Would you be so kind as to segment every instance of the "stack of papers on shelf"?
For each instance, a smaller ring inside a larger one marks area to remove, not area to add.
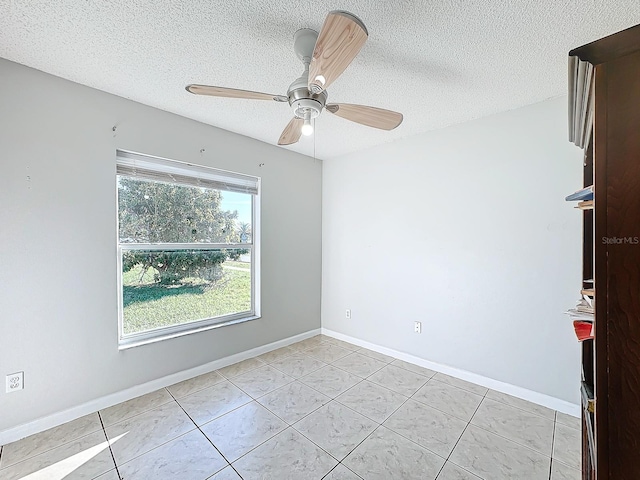
[[[593,186],[588,186],[573,193],[565,198],[566,201],[587,200],[593,200]]]
[[[566,312],[564,312],[575,320],[580,320],[593,321],[594,319],[594,314],[592,313],[582,312],[576,309],[570,309]]]
[[[575,320],[580,320],[593,321],[594,317],[595,304],[595,300],[587,295],[583,295],[583,296],[577,303],[575,308],[570,309],[565,313],[570,316]]]
[[[594,314],[595,301],[586,295],[583,295],[583,298],[577,303],[576,308],[579,312]]]

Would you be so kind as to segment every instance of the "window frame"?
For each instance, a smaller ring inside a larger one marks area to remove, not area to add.
[[[116,172],[116,220],[118,311],[118,349],[121,350],[222,327],[254,320],[261,317],[260,280],[260,207],[261,178],[225,171],[219,169],[120,150],[116,150],[116,165],[120,164],[122,158],[143,158],[147,165],[155,160],[164,163],[168,162],[180,168],[184,173],[191,171],[195,173],[209,171],[217,175],[241,176],[254,179],[257,187],[256,193],[250,193],[252,202],[251,241],[246,243],[120,243],[119,219],[118,183],[117,179],[121,176],[136,179],[133,176]],[[207,318],[130,334],[124,334],[123,276],[122,261],[124,251],[141,250],[149,251],[158,250],[166,251],[195,250],[217,250],[220,249],[249,249],[251,257],[251,309],[247,311]],[[192,187],[194,186],[174,180],[175,185]],[[153,180],[138,177],[138,180],[152,182]],[[223,193],[228,190],[217,188]],[[160,162],[158,170],[162,169]]]

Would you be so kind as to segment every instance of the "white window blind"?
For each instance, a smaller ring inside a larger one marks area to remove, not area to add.
[[[135,153],[117,150],[117,174],[122,176],[159,182],[185,185],[258,195],[259,178],[255,177],[202,166]]]

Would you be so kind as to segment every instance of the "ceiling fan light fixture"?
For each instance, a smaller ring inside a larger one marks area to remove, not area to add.
[[[313,131],[313,126],[311,122],[311,113],[312,112],[308,111],[304,113],[304,122],[302,127],[301,128],[301,133],[306,136],[312,135]]]
[[[335,115],[356,123],[384,130],[392,130],[402,123],[404,117],[400,113],[380,108],[363,105],[340,103],[327,104],[328,95],[327,89],[343,72],[359,52],[367,39],[368,32],[363,22],[356,16],[348,12],[336,10],[329,12],[319,33],[309,28],[299,29],[294,36],[294,51],[304,66],[304,71],[288,88],[286,95],[277,95],[217,86],[191,84],[186,87],[187,91],[196,95],[206,95],[216,97],[273,101],[289,104],[294,115],[283,131],[278,141],[278,145],[292,145],[299,141],[302,135],[308,136],[314,134],[314,124],[312,120],[319,116],[325,109]]]
[[[324,86],[326,82],[326,78],[322,75],[317,75],[311,83],[310,82],[309,88],[312,94],[318,94],[320,93],[324,90]]]

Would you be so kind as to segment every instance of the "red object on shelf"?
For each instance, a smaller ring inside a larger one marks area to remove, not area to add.
[[[576,320],[573,322],[575,331],[578,341],[582,342],[582,341],[594,338],[593,329],[593,323],[591,322],[579,320]]]

